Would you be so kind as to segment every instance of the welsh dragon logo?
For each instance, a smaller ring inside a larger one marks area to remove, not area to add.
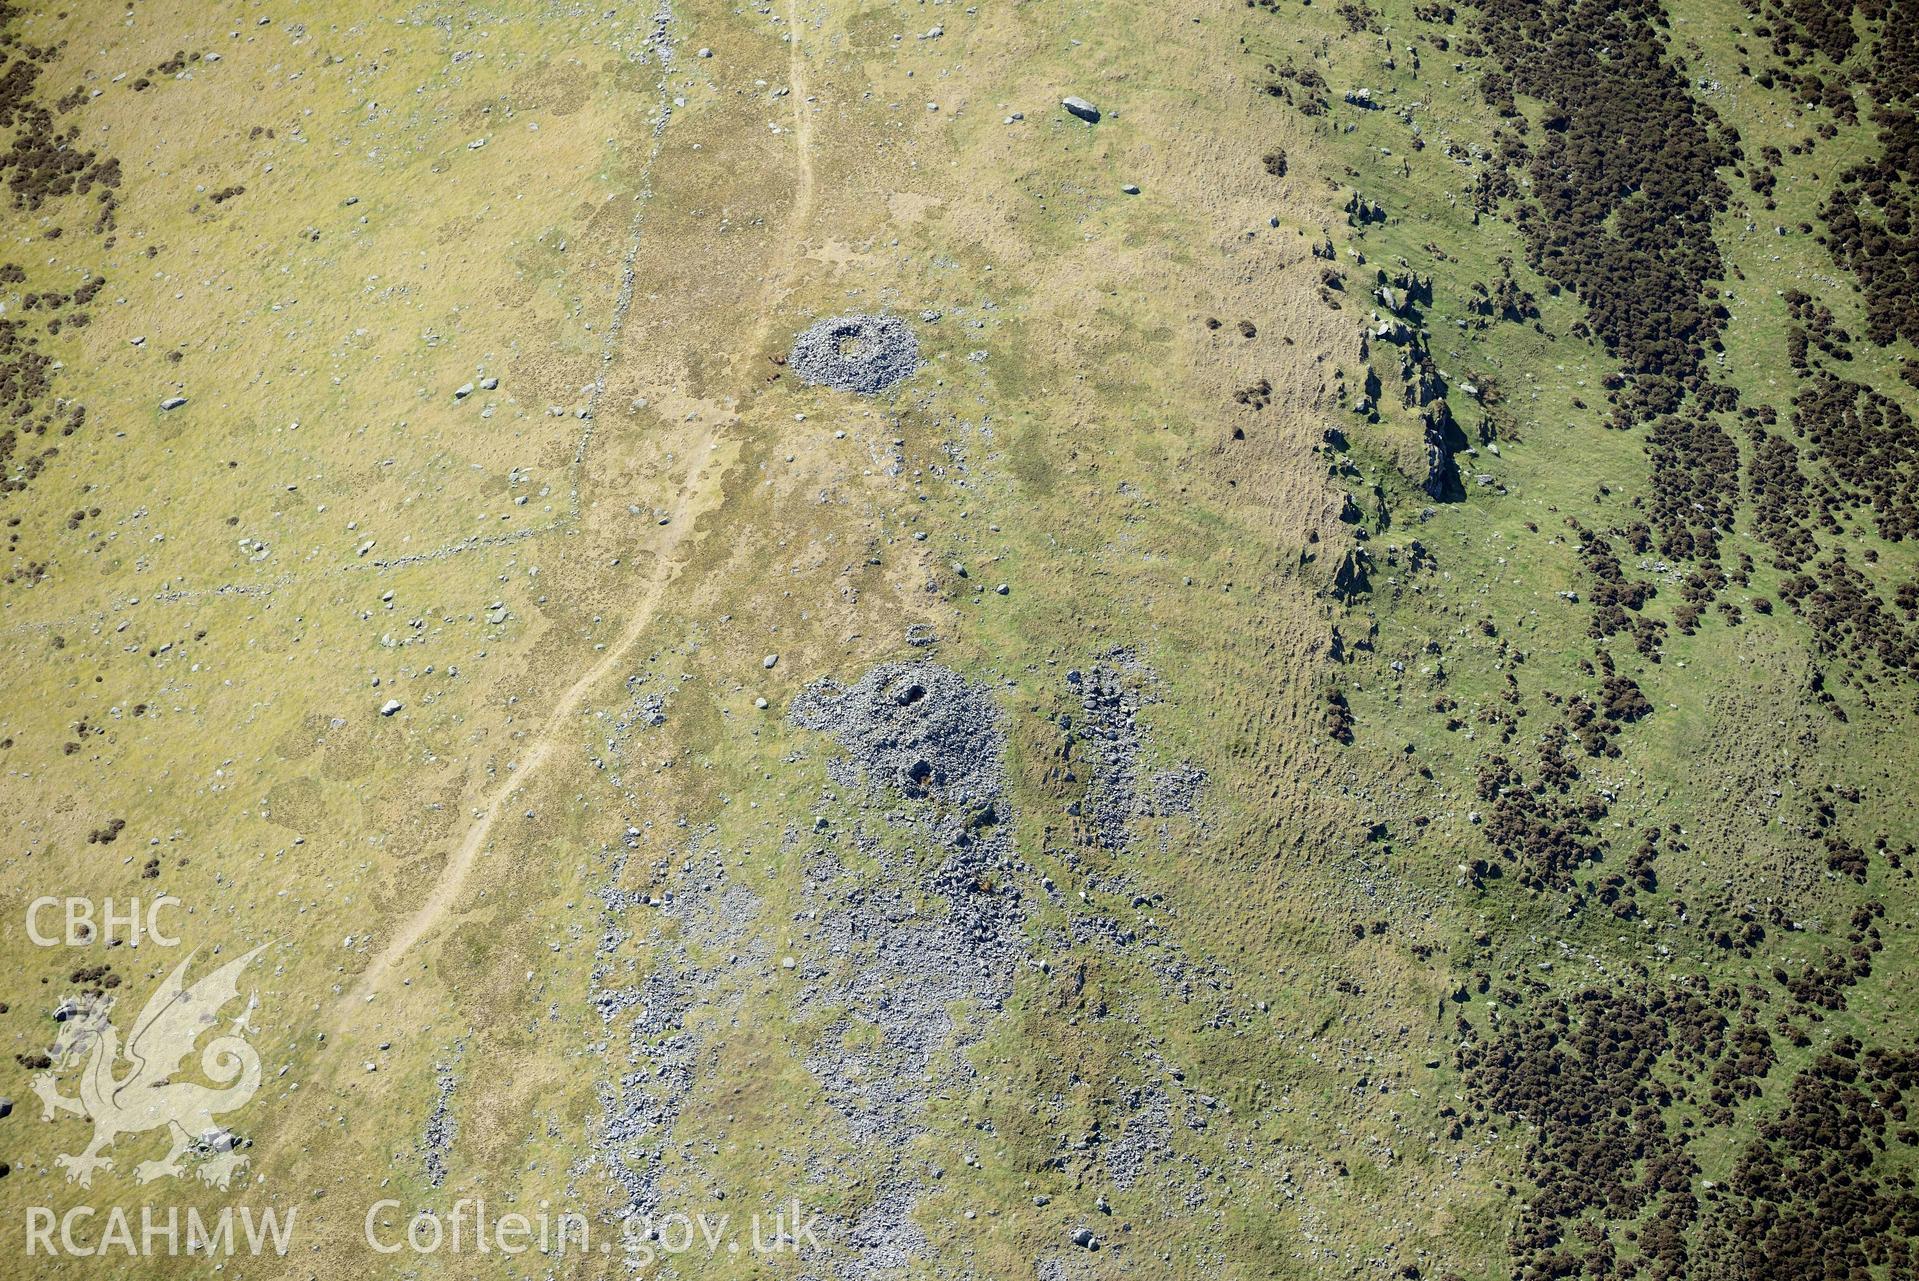
[[[187,986],[184,977],[194,954],[184,959],[147,1001],[122,1045],[105,1004],[82,1008],[68,1023],[56,1048],[64,1061],[88,1053],[79,1075],[77,1099],[58,1093],[55,1072],[42,1072],[31,1082],[48,1121],[63,1111],[93,1122],[93,1138],[84,1151],[55,1158],[70,1180],[90,1188],[95,1170],[112,1168],[112,1158],[103,1154],[119,1137],[165,1128],[172,1146],[164,1158],[138,1163],[133,1176],[141,1183],[188,1172],[189,1163],[202,1181],[224,1189],[248,1159],[234,1150],[235,1138],[213,1119],[243,1107],[257,1093],[263,1076],[259,1056],[241,1033],[252,1031],[245,1011],[200,1051],[199,1068],[218,1088],[170,1079],[184,1068],[203,1034],[217,1023],[220,1011],[237,997],[239,975],[263,948],[256,948]],[[122,1059],[132,1070],[120,1076]]]

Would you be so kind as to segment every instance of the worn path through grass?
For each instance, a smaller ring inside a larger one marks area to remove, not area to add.
[[[515,794],[529,785],[562,744],[569,724],[585,704],[592,690],[630,657],[677,577],[676,556],[689,529],[721,499],[725,460],[719,453],[725,422],[714,424],[700,439],[695,462],[665,527],[668,532],[664,544],[657,548],[656,565],[620,634],[599,659],[562,692],[535,737],[481,802],[440,875],[413,915],[399,928],[342,1001],[342,1014],[372,998],[408,952],[450,915],[461,898],[499,818]],[[741,350],[758,351],[769,337],[775,301],[790,279],[799,258],[800,236],[813,212],[816,189],[812,158],[812,124],[807,107],[809,96],[797,1],[789,3],[789,69],[797,177],[795,197],[786,217],[779,267],[768,278],[755,326]],[[630,291],[630,281],[623,280],[622,291]]]

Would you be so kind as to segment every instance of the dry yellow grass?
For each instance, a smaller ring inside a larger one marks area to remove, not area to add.
[[[602,890],[661,893],[696,847],[724,849],[762,904],[741,951],[797,948],[803,829],[825,784],[817,743],[779,719],[801,682],[900,655],[907,624],[931,625],[948,664],[1004,679],[1024,846],[1048,874],[1068,878],[1046,759],[1064,669],[1124,643],[1165,675],[1159,750],[1203,763],[1214,780],[1214,824],[1121,871],[1154,896],[1196,970],[1232,958],[1240,1011],[1269,999],[1273,1036],[1232,1108],[1297,1164],[1378,1151],[1401,1127],[1392,1101],[1352,1095],[1332,1060],[1431,1038],[1437,974],[1385,949],[1330,956],[1357,903],[1346,861],[1360,809],[1317,740],[1324,609],[1311,537],[1334,522],[1340,497],[1313,453],[1351,324],[1319,303],[1312,246],[1336,217],[1307,136],[1262,107],[1225,56],[1226,23],[1208,14],[1092,9],[679,6],[663,71],[641,16],[450,11],[213,14],[185,2],[37,18],[69,39],[51,77],[104,90],[75,117],[119,153],[129,175],[114,249],[69,234],[53,257],[105,273],[112,301],[63,355],[95,426],[24,507],[42,524],[85,482],[114,536],[62,535],[49,583],[5,598],[5,787],[16,823],[0,860],[0,902],[151,887],[182,898],[192,944],[269,947],[256,1042],[274,1075],[246,1119],[254,1165],[244,1198],[300,1205],[301,1254],[246,1275],[482,1275],[471,1260],[369,1257],[363,1208],[381,1196],[444,1207],[457,1195],[607,1209],[607,1179],[578,1165],[625,1050],[590,1004]],[[872,1194],[870,1169],[804,1065],[814,1026],[788,1020],[789,979],[743,966],[695,1017],[703,1074],[685,1103],[668,1178],[696,1197],[723,1179],[740,1205],[817,1183],[814,1151],[852,1172],[817,1193],[853,1206]],[[1283,1205],[1262,1171],[1241,1203],[1190,1222],[1138,1198],[1140,1255],[1216,1230],[1239,1251],[1191,1252],[1171,1274],[1304,1275],[1299,1233],[1357,1255],[1391,1237],[1448,1235],[1420,1182],[1373,1179],[1355,1211]],[[1121,1042],[1035,1016],[1057,980],[1033,977],[1014,1019],[968,1053],[1035,1091],[1179,1058],[1211,1089],[1204,1036],[1145,971],[1111,975],[1111,999],[1137,1021]],[[1036,1127],[926,1205],[928,1235],[1004,1276],[1059,1244],[1065,1214],[1092,1215],[1090,1188],[1031,1186],[1053,1138]],[[770,359],[813,317],[878,307],[919,316],[925,370],[870,404],[797,386]],[[71,958],[14,945],[20,995],[5,1027],[10,1053],[35,1045]],[[77,1198],[47,1163],[72,1128],[33,1131],[0,1193],[0,1215]],[[1022,1101],[1007,1087],[944,1106],[914,1155],[944,1161],[982,1115],[1012,1127]],[[418,1150],[442,1063],[453,1065],[456,1133],[444,1189],[427,1187]],[[667,721],[610,761],[605,743],[635,673],[674,695]],[[109,80],[178,48],[221,53],[139,94]],[[617,1257],[544,1260],[556,1276],[618,1275]],[[1092,129],[1056,109],[1070,91],[1108,110]],[[62,735],[84,716],[110,732],[62,757]],[[1107,1106],[1079,1083],[1062,1115],[1084,1123]],[[627,980],[656,963],[633,941],[611,955]],[[101,1269],[101,1275],[187,1275],[177,1260]],[[1232,394],[1265,377],[1273,405],[1253,414]],[[146,955],[117,965],[136,994],[153,981]],[[84,834],[113,816],[129,825],[105,851]],[[683,1275],[732,1275],[724,1258],[686,1263]],[[1284,180],[1260,164],[1274,146],[1294,157]],[[39,226],[15,219],[8,232],[37,254]],[[1337,983],[1361,982],[1374,1000],[1355,1011]]]

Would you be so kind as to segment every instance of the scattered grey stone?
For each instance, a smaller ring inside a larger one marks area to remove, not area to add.
[[[682,1110],[699,1077],[703,1040],[687,1017],[696,1005],[708,1005],[707,993],[737,956],[712,968],[702,968],[694,953],[722,956],[742,948],[764,963],[764,944],[746,940],[761,903],[747,888],[728,882],[723,863],[688,860],[672,892],[650,899],[618,888],[620,861],[612,867],[613,883],[599,893],[605,904],[604,930],[596,958],[592,1002],[607,1026],[625,1021],[624,1071],[598,1086],[602,1114],[593,1135],[596,1157],[634,1215],[656,1215],[661,1208],[661,1156],[670,1146]],[[637,908],[648,907],[645,947],[660,962],[633,986],[614,986],[610,959],[628,940],[622,923]],[[639,832],[629,827],[629,848]],[[737,1003],[737,993],[721,999]]]
[[[1102,113],[1096,106],[1081,98],[1074,96],[1068,96],[1062,100],[1061,107],[1074,116],[1090,123],[1096,123],[1101,119]]]
[[[795,698],[789,715],[796,725],[830,735],[849,751],[858,774],[877,786],[894,786],[911,799],[935,797],[954,807],[991,807],[1000,794],[998,709],[983,687],[970,685],[954,671],[931,661],[879,664],[849,688],[828,680],[812,683]]]
[[[1140,761],[1146,743],[1137,719],[1142,708],[1154,700],[1148,691],[1154,675],[1129,649],[1114,649],[1086,671],[1069,670],[1065,682],[1078,693],[1083,715],[1068,731],[1087,747],[1092,769],[1088,798],[1095,837],[1103,848],[1117,853],[1130,847],[1132,840],[1131,824],[1135,819],[1191,813],[1207,781],[1204,771],[1184,763],[1154,775],[1141,794]]]
[[[1157,816],[1191,813],[1196,807],[1208,778],[1204,771],[1188,763],[1155,773],[1152,779],[1150,811]]]
[[[804,1060],[854,1142],[885,1157],[870,1204],[830,1228],[852,1257],[836,1274],[845,1281],[880,1281],[927,1257],[928,1245],[912,1214],[926,1180],[942,1178],[941,1166],[918,1166],[903,1154],[928,1125],[927,1111],[935,1097],[963,1096],[977,1076],[965,1055],[1013,991],[1013,976],[1030,956],[1019,884],[1032,871],[1018,860],[1003,788],[1005,740],[998,706],[988,690],[937,664],[921,660],[880,664],[851,686],[816,681],[796,699],[789,717],[797,726],[828,733],[847,753],[828,767],[834,782],[866,796],[847,827],[834,823],[805,864],[807,919],[815,923],[813,942],[799,969],[802,979],[816,979],[794,999],[800,1015],[828,1018]],[[945,851],[934,866],[901,843],[924,849],[929,842]],[[877,1032],[849,1054],[848,1033],[869,1028]],[[853,861],[878,873],[851,873]]]
[[[453,394],[456,400],[462,400],[468,397],[474,392],[475,388],[473,383],[467,382],[456,388]]]
[[[436,1099],[426,1124],[423,1148],[423,1165],[430,1186],[437,1188],[443,1186],[447,1174],[446,1159],[455,1135],[455,1125],[451,1113],[450,1104],[456,1081],[451,1064],[436,1064]],[[456,1055],[464,1051],[464,1041],[455,1041],[454,1048]]]
[[[915,373],[919,362],[917,340],[905,320],[891,315],[854,313],[821,320],[797,336],[787,362],[801,382],[869,395],[881,392]]]
[[[403,708],[403,703],[396,699],[389,699],[380,706],[379,713],[382,717],[391,717]]]
[[[1171,1151],[1171,1101],[1161,1089],[1150,1087],[1133,1091],[1128,1101],[1128,1115],[1119,1138],[1110,1145],[1105,1156],[1105,1168],[1114,1186],[1122,1190],[1130,1190],[1149,1172],[1149,1168],[1167,1160]]]
[[[162,400],[159,405],[161,411],[172,411],[185,405],[189,402],[185,396],[171,396]]]

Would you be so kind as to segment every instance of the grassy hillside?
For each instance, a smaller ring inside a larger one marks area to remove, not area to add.
[[[296,10],[141,2],[3,10],[0,491],[0,777],[12,822],[1,856],[1,1249],[17,1275],[198,1275],[208,1260],[103,1243],[107,1211],[292,1214],[290,1247],[220,1252],[237,1276],[1628,1276],[1911,1275],[1919,1047],[1902,977],[1913,962],[1919,394],[1911,304],[1911,17],[1892,5],[1250,3],[1244,7],[814,4]],[[844,312],[902,317],[920,367],[874,396],[805,383],[787,358],[796,333]],[[257,949],[231,996],[143,1055],[140,1016],[182,962],[188,984]],[[58,938],[62,905],[161,897],[177,943]],[[203,1122],[177,1087],[234,1088],[213,1024],[258,1056],[257,1089]],[[476,1246],[474,1216],[526,1215],[542,1251]],[[71,1245],[32,1233],[84,1205]],[[107,1135],[87,1184],[71,1158]]]

